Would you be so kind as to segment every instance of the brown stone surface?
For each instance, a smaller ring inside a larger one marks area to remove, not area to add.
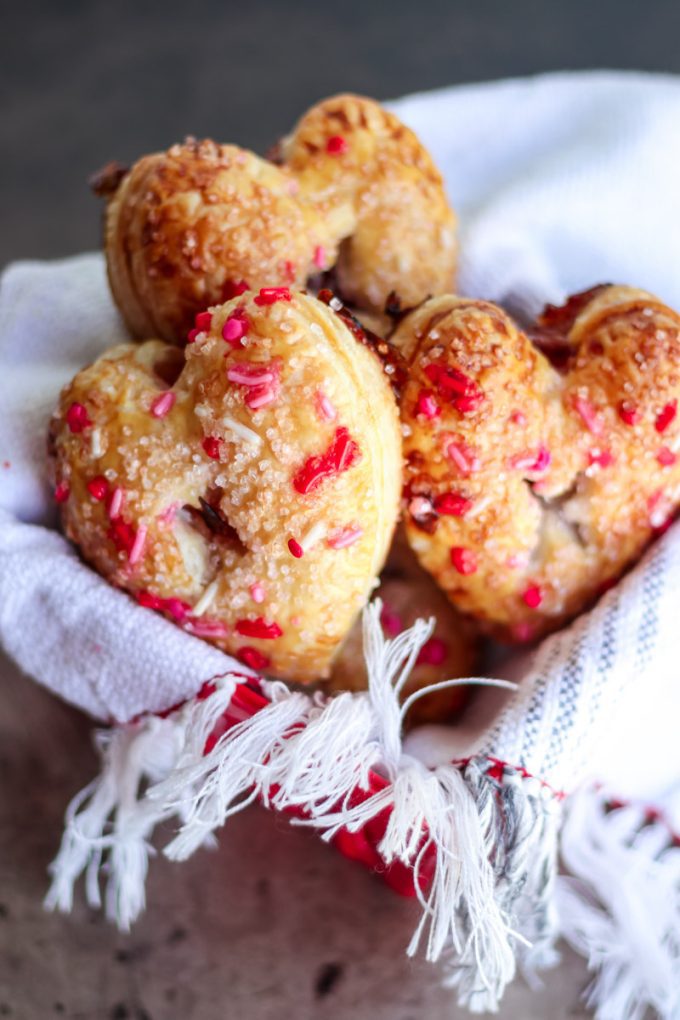
[[[452,994],[438,986],[439,970],[421,960],[409,961],[403,953],[417,918],[416,904],[402,899],[359,866],[349,862],[312,835],[257,807],[231,820],[216,851],[200,851],[188,862],[174,865],[159,857],[151,862],[146,914],[128,936],[117,932],[78,897],[71,916],[49,915],[40,906],[46,887],[46,867],[57,849],[65,804],[93,775],[97,764],[90,740],[91,724],[81,714],[54,699],[0,658],[0,1017],[29,1020],[57,1017],[83,1020],[275,1020],[294,1016],[295,1020],[448,1020],[469,1015],[455,1007]],[[499,1016],[503,1020],[559,1020],[586,1016],[578,1001],[587,977],[582,962],[567,953],[561,968],[549,974],[543,991],[531,993],[519,978],[509,990]]]

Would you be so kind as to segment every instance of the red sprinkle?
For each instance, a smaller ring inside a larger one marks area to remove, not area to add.
[[[343,426],[336,429],[332,442],[323,454],[310,456],[298,470],[293,479],[293,485],[296,491],[301,494],[306,494],[315,490],[326,479],[334,475],[342,473],[352,467],[357,461],[361,454],[358,444],[353,440],[347,428]]]
[[[220,460],[220,441],[217,437],[207,436],[202,440],[202,447],[209,458],[216,460]]]
[[[674,465],[677,460],[677,455],[668,447],[665,446],[660,448],[657,454],[657,460],[660,465],[664,467],[669,467]]]
[[[460,517],[464,516],[471,508],[473,504],[472,500],[456,492],[446,492],[436,497],[434,503],[434,509],[439,514]]]
[[[244,280],[238,282],[227,280],[222,287],[222,299],[226,302],[250,290],[250,285]]]
[[[576,395],[573,400],[573,404],[574,408],[580,416],[589,431],[595,435],[601,435],[603,430],[603,421],[590,401],[585,398]]]
[[[614,455],[607,449],[598,449],[596,448],[588,451],[588,461],[589,465],[597,465],[603,468],[613,465],[615,461]]]
[[[520,410],[516,410],[511,413],[510,417],[511,423],[518,425],[523,426],[527,424],[527,419],[525,414]]]
[[[294,283],[296,275],[296,271],[295,264],[289,260],[285,260],[283,267],[283,274],[289,283]]]
[[[175,404],[176,396],[174,392],[170,391],[166,391],[155,397],[151,404],[150,408],[152,416],[159,419],[165,417]]]
[[[484,399],[484,394],[476,382],[471,378],[459,370],[449,366],[435,363],[425,366],[424,373],[430,381],[434,383],[442,397],[452,404],[455,409],[462,413],[474,412]]]
[[[72,433],[81,433],[85,428],[90,427],[92,423],[88,415],[86,408],[80,403],[74,402],[69,407],[66,414],[66,421],[69,428]]]
[[[302,546],[298,541],[293,538],[289,539],[287,544],[289,550],[294,557],[300,559],[304,554],[304,550]]]
[[[236,632],[241,635],[252,638],[271,640],[282,636],[283,632],[280,626],[275,622],[268,623],[261,617],[254,620],[242,619],[236,622]]]
[[[239,348],[242,346],[240,342],[247,332],[249,324],[248,320],[243,310],[238,310],[230,315],[225,322],[222,331],[222,335],[223,339],[234,347]]]
[[[136,596],[138,604],[147,608],[158,611],[163,609],[164,605],[164,599],[147,591],[139,591]]]
[[[664,407],[658,415],[655,422],[656,432],[663,433],[675,418],[677,413],[677,400],[672,400],[664,406]]]
[[[349,145],[347,139],[340,135],[335,135],[328,138],[326,145],[326,152],[332,155],[338,155],[343,154],[348,151]]]
[[[393,638],[399,635],[403,629],[403,622],[399,614],[395,611],[384,605],[381,613],[380,620],[383,629],[388,637]]]
[[[54,498],[57,503],[64,503],[68,500],[70,493],[70,488],[67,482],[63,481],[58,483],[54,491]]]
[[[195,342],[200,332],[197,328],[192,328],[187,335],[187,343],[191,344]]]
[[[100,501],[104,500],[108,493],[109,489],[109,485],[107,479],[103,476],[99,475],[88,482],[86,486],[90,494],[96,501]]]
[[[470,575],[475,573],[478,568],[477,560],[473,551],[464,547],[453,547],[450,554],[452,564],[459,573],[463,575]]]
[[[530,608],[534,609],[539,607],[543,600],[543,592],[539,585],[533,584],[528,586],[522,594],[522,598],[525,604]]]
[[[108,530],[107,535],[119,551],[128,554],[133,547],[136,536],[135,529],[121,518],[116,518],[111,524]]]
[[[423,665],[431,665],[435,666],[443,664],[448,654],[448,646],[441,638],[435,637],[431,637],[423,646],[416,660],[416,664]]]
[[[623,423],[629,426],[634,426],[640,422],[642,415],[638,408],[626,401],[621,401],[618,407],[618,414]]]
[[[195,327],[200,332],[204,332],[210,329],[212,321],[212,313],[208,311],[203,311],[196,314],[195,319]]]
[[[415,407],[415,414],[423,414],[428,420],[433,420],[441,414],[441,410],[436,401],[433,391],[426,389],[421,389],[418,395]]]
[[[254,297],[255,304],[260,306],[271,305],[279,301],[291,301],[292,297],[289,288],[286,286],[261,288],[258,294]]]
[[[271,661],[268,657],[258,650],[249,646],[245,646],[237,651],[238,658],[247,666],[256,672],[270,667]]]

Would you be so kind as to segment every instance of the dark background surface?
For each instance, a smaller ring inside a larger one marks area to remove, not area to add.
[[[214,0],[149,2],[48,0],[2,3],[0,35],[0,104],[3,142],[0,170],[0,265],[14,258],[59,256],[98,246],[100,208],[86,186],[87,175],[113,157],[125,162],[182,138],[187,133],[235,142],[262,152],[316,100],[340,90],[353,90],[383,99],[448,84],[561,69],[599,67],[680,71],[680,4],[675,0],[563,0],[419,0],[372,3],[362,0],[325,4],[320,0],[234,2]]]

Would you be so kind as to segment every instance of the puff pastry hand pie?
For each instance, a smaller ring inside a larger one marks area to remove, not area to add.
[[[279,145],[279,165],[232,145],[190,140],[139,160],[128,173],[117,167],[97,178],[96,189],[107,198],[105,246],[111,290],[125,320],[135,337],[156,337],[183,344],[198,311],[233,297],[239,290],[281,285],[303,287],[308,279],[334,266],[342,295],[360,308],[382,312],[390,293],[396,291],[405,307],[452,289],[456,264],[455,219],[447,201],[439,172],[413,132],[373,100],[343,94],[318,104],[302,118],[292,135]]]
[[[453,297],[432,299],[401,321],[394,339],[411,364],[401,411],[406,429],[406,530],[413,549],[456,607],[484,621],[491,632],[513,639],[529,639],[557,627],[579,612],[638,558],[648,542],[670,519],[680,501],[680,418],[680,316],[652,295],[628,286],[603,286],[573,298],[561,309],[549,307],[538,325],[539,340],[562,353],[557,369],[501,309],[486,302]]]
[[[67,533],[85,557],[106,579],[136,596],[141,605],[165,614],[192,634],[209,640],[257,670],[306,682],[327,675],[332,657],[368,596],[388,550],[398,511],[402,465],[397,405],[378,355],[357,341],[341,318],[321,301],[283,288],[264,288],[198,314],[194,340],[182,351],[156,340],[113,347],[64,388],[51,430],[58,499]]]

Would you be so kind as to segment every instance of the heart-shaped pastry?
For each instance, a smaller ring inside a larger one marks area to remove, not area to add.
[[[539,323],[538,340],[561,356],[551,362],[500,308],[485,302],[445,296],[427,302],[401,322],[393,339],[411,363],[402,405],[405,427],[407,534],[417,556],[458,608],[480,619],[501,636],[527,640],[556,627],[579,612],[638,558],[648,542],[670,519],[680,501],[680,423],[677,412],[680,395],[680,316],[652,295],[629,287],[607,285],[574,297],[561,309],[549,307]]]
[[[135,595],[142,605],[165,613],[192,634],[207,639],[259,671],[306,682],[327,675],[331,658],[366,600],[389,547],[398,511],[402,462],[397,405],[389,384],[389,366],[356,338],[333,309],[313,298],[278,287],[250,293],[197,316],[195,340],[182,351],[158,341],[116,346],[79,374],[64,390],[51,427],[57,499],[61,504],[66,532],[84,556],[106,579]]]
[[[345,94],[318,104],[304,116],[291,136],[279,145],[279,165],[232,145],[190,141],[141,159],[127,172],[114,165],[97,177],[94,189],[107,197],[105,244],[110,283],[116,302],[135,337],[155,336],[183,344],[197,311],[230,298],[241,289],[275,285],[305,286],[307,279],[335,266],[339,288],[360,307],[382,311],[389,296],[395,290],[407,307],[453,287],[456,260],[455,219],[447,201],[440,173],[412,131],[374,101]]]

